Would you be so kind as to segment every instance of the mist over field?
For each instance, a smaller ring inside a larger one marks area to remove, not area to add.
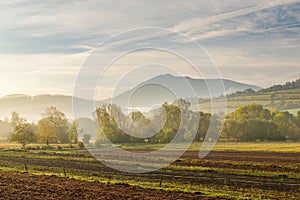
[[[0,2],[0,199],[176,199],[230,200],[235,199],[300,199],[300,78],[299,73],[300,53],[300,0],[260,0],[166,1],[106,1],[12,0]]]

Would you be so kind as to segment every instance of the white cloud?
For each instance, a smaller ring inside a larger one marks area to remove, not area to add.
[[[244,7],[239,9],[219,14],[212,16],[203,17],[203,16],[185,20],[182,21],[172,28],[180,32],[186,33],[196,40],[208,38],[212,37],[228,35],[228,34],[232,35],[235,32],[248,31],[252,31],[253,24],[245,20],[241,21],[228,21],[241,16],[245,16],[252,13],[256,13],[263,10],[280,5],[286,4],[290,4],[298,1],[296,0],[281,1],[279,0],[271,1],[253,1],[250,3],[256,3],[253,5],[247,5],[247,2],[240,2],[235,5],[231,2],[232,7],[238,7],[242,4]],[[274,20],[270,13],[266,13],[261,16],[257,16],[257,21],[264,20]],[[217,22],[218,28],[222,29],[218,31],[212,30],[212,29]],[[231,26],[231,29],[226,29],[227,25]]]
[[[102,41],[112,35],[135,28],[152,27],[159,27],[168,28],[183,33],[202,44],[227,78],[231,72],[230,78],[264,85],[259,82],[265,76],[256,68],[257,73],[250,73],[252,77],[248,76],[248,72],[239,72],[236,78],[233,71],[227,67],[260,67],[262,73],[265,73],[264,68],[275,68],[284,70],[285,67],[297,67],[300,61],[297,54],[300,50],[299,29],[300,21],[299,0],[265,0],[243,1],[237,0],[225,1],[221,0],[209,1],[159,1],[155,2],[143,1],[61,1],[12,0],[0,2],[0,93],[14,93],[18,91],[26,93],[64,93],[71,94],[74,81],[81,66],[88,54]],[[134,48],[136,44],[149,44],[149,39],[174,50],[189,47],[184,45],[188,40],[183,37],[175,37],[166,31],[156,32],[145,32],[140,35],[129,35],[121,40],[117,40],[107,45],[107,49],[102,56],[108,56],[116,52],[122,53]],[[175,68],[192,74],[183,63],[166,54],[149,52],[142,54],[128,55],[115,63],[116,67],[110,73],[110,78],[117,78],[131,66],[141,65],[149,63],[157,63],[171,65]],[[207,57],[192,48],[183,49],[192,57],[201,59],[203,65],[208,65]],[[285,75],[276,77],[281,80],[293,78],[295,73],[288,70]],[[112,90],[108,85],[105,90],[108,95]],[[165,41],[169,38],[173,38],[173,44]],[[268,76],[273,78],[275,73],[270,72]],[[203,68],[207,74],[211,73],[207,68]],[[73,52],[85,52],[78,55]]]

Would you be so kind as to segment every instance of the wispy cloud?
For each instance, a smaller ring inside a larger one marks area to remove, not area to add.
[[[261,87],[266,85],[259,82],[263,77],[274,82],[289,80],[295,76],[295,72],[284,70],[289,67],[296,68],[300,62],[298,54],[300,50],[300,0],[263,0],[245,1],[235,0],[225,1],[221,0],[209,1],[159,1],[151,2],[144,0],[133,2],[129,0],[121,1],[71,1],[48,0],[44,1],[30,0],[13,0],[0,2],[0,86],[1,93],[7,93],[19,91],[26,93],[40,92],[44,89],[45,93],[58,91],[70,94],[72,90],[72,86],[80,67],[89,54],[99,43],[113,35],[127,30],[148,27],[160,27],[173,30],[185,34],[188,38],[174,36],[166,31],[156,32],[145,32],[138,36],[129,34],[121,40],[117,40],[107,44],[106,55],[125,52],[133,48],[137,43],[146,46],[150,41],[175,50],[192,39],[204,46],[213,60],[220,68],[225,77],[242,80],[247,83],[258,83]],[[138,57],[127,55],[122,59],[115,63],[117,67],[111,71],[111,77],[118,76],[127,70],[127,66],[135,66],[153,62],[170,65],[177,69],[188,70],[184,67],[179,67],[180,62],[166,54],[145,52],[142,56]],[[205,60],[195,49],[188,48],[184,50],[193,58],[198,57]],[[234,69],[250,69],[255,66],[256,73],[239,71],[238,75],[234,73]],[[277,76],[279,68],[286,72]],[[265,71],[266,68],[277,69],[272,71]],[[112,88],[107,86],[107,94]],[[171,38],[173,43],[167,42]]]
[[[215,40],[227,38],[230,38],[242,36],[246,36],[250,34],[254,34],[265,33],[272,34],[272,32],[280,31],[284,33],[286,28],[290,28],[300,23],[299,8],[299,4],[292,4],[298,1],[269,1],[266,3],[262,1],[257,5],[233,11],[210,17],[198,17],[182,21],[175,26],[173,28],[190,36],[191,38],[200,42],[206,42],[207,39]],[[296,7],[296,9],[292,10],[290,9]]]

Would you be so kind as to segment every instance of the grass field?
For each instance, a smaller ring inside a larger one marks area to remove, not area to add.
[[[235,143],[231,142],[226,143],[224,142],[220,142],[216,144],[216,145],[213,149],[213,151],[245,151],[272,152],[296,152],[300,153],[300,143],[276,142],[271,142],[265,143],[267,142],[247,143]],[[125,145],[121,145],[124,149],[129,148],[127,149],[136,148],[157,149],[161,148],[165,145],[163,144],[137,144],[133,145],[127,144],[123,144]],[[189,150],[193,150],[195,151],[199,150],[202,144],[200,143],[194,143],[190,146]],[[178,145],[178,148],[180,148],[180,145]],[[173,148],[176,149],[176,146]]]
[[[72,184],[77,184],[76,181],[87,181],[99,184],[98,187],[111,187],[113,192],[120,184],[126,185],[125,192],[133,187],[139,187],[146,188],[144,192],[145,197],[147,196],[147,189],[151,189],[149,194],[153,195],[152,189],[166,191],[177,191],[180,193],[171,193],[168,195],[187,195],[182,199],[190,199],[202,197],[222,199],[300,199],[300,143],[218,143],[213,152],[203,159],[198,159],[198,151],[200,144],[193,144],[190,150],[170,165],[161,170],[143,174],[131,174],[116,171],[104,165],[96,160],[84,149],[72,148],[67,148],[69,145],[52,146],[53,149],[33,150],[23,150],[15,145],[2,144],[0,154],[0,170],[12,173],[22,173],[27,172],[22,177],[41,181],[45,179],[44,175],[52,175],[62,178],[53,179],[59,183],[72,178]],[[145,150],[145,146],[139,145],[135,146],[123,145],[132,151],[139,150],[144,147],[145,151],[158,148],[162,145],[148,145]],[[21,188],[29,188],[34,186],[24,185],[26,181],[23,181],[19,192],[16,188],[16,192],[22,194]],[[0,194],[4,186],[0,186]],[[29,174],[39,175],[33,177]],[[170,196],[165,199],[172,199]],[[113,195],[108,192],[107,195]],[[63,190],[68,188],[60,188]],[[143,192],[142,188],[140,196]]]
[[[250,152],[248,151],[271,152],[295,152],[300,153],[300,142],[251,142],[253,143],[247,142],[239,142],[241,143],[233,142],[218,142],[212,151],[245,151]],[[158,149],[162,148],[165,144],[120,144],[119,147],[126,149]],[[0,149],[6,149],[6,150],[10,149],[14,150],[15,149],[21,149],[22,146],[20,144],[10,143],[0,143]],[[61,148],[67,149],[71,146],[68,144],[50,144],[51,149]],[[42,150],[48,149],[46,145],[34,144],[30,144],[26,147],[30,149],[37,147]],[[202,143],[192,143],[188,150],[199,151]],[[174,150],[179,149],[181,145],[179,143],[178,146],[174,145]],[[74,148],[77,146],[73,144]]]
[[[229,113],[234,112],[238,107],[253,104],[258,104],[263,106],[266,107],[271,103],[271,100],[245,100],[247,99],[241,100],[235,100],[227,99],[226,105],[227,103],[226,112]],[[206,103],[202,103],[196,106],[193,107],[198,109],[198,108],[203,112],[211,113],[215,113],[216,114],[221,111],[223,112],[224,110],[224,108],[222,108],[222,105],[225,105],[221,102],[222,103],[215,102],[214,106],[214,110],[211,110],[211,102],[204,102]],[[292,114],[296,115],[299,110],[300,112],[300,106],[299,104],[299,108],[290,109],[286,110],[292,113]],[[292,100],[289,100],[289,102],[298,104],[300,101],[300,99],[296,99]],[[281,102],[281,100],[275,100],[274,103],[277,104]]]

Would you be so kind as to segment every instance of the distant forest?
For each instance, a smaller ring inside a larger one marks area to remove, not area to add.
[[[258,92],[271,92],[281,90],[293,89],[300,88],[300,79],[295,80],[297,81],[287,82],[283,85],[275,85],[268,88],[259,90]]]
[[[300,79],[297,79],[297,80],[290,82],[286,82],[285,84],[281,85],[274,85],[270,87],[263,89],[261,89],[256,92],[252,89],[250,88],[243,91],[238,91],[234,93],[227,96],[227,97],[231,97],[238,96],[247,95],[262,94],[272,92],[276,92],[284,90],[299,89],[300,89]]]

